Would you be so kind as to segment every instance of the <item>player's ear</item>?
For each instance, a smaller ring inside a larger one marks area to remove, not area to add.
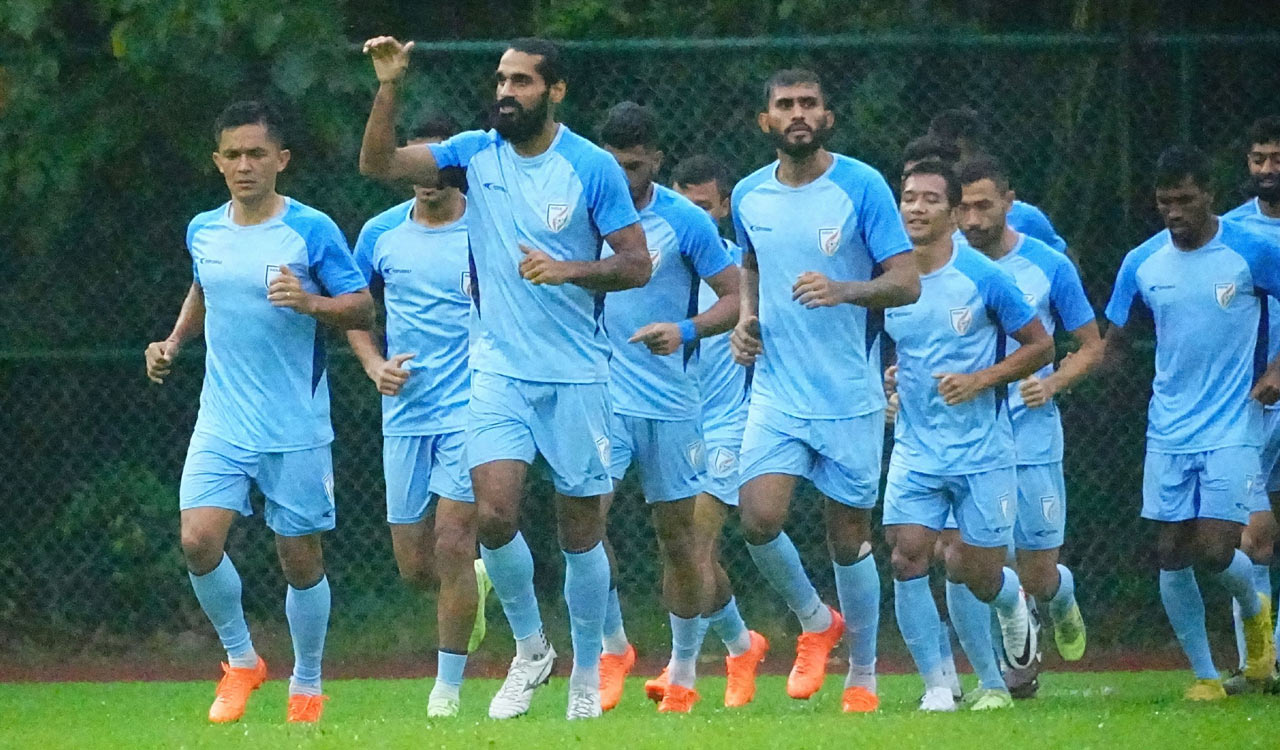
[[[770,131],[769,127],[768,114],[767,112],[762,112],[757,115],[757,122],[758,126],[763,133],[768,134]]]
[[[560,80],[553,84],[548,89],[549,97],[552,103],[559,104],[564,100],[567,92],[567,86],[565,80]]]
[[[664,160],[665,154],[660,150],[656,150],[654,156],[654,172],[656,173],[661,170]]]
[[[278,162],[277,173],[284,171],[290,161],[291,153],[289,149],[281,149],[279,152],[279,158]]]
[[[1004,193],[1003,198],[1008,206],[1012,206],[1016,199],[1016,193],[1014,189],[1011,188]]]
[[[827,108],[825,111],[826,128],[833,128],[835,124],[835,115],[833,111]]]

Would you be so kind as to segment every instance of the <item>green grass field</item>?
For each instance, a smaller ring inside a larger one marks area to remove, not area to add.
[[[496,680],[471,680],[463,689],[463,714],[456,720],[427,722],[424,709],[430,680],[340,680],[325,684],[332,698],[320,727],[300,728],[283,724],[286,682],[275,679],[253,696],[245,720],[233,725],[211,726],[204,719],[214,682],[4,684],[0,686],[0,746],[7,748],[315,748],[402,747],[406,748],[553,747],[561,746],[640,748],[881,747],[991,750],[998,747],[1091,748],[1239,748],[1280,746],[1280,697],[1244,696],[1214,705],[1188,704],[1180,699],[1188,672],[1050,674],[1042,679],[1041,697],[1004,712],[922,715],[914,710],[921,682],[914,675],[882,678],[882,711],[870,716],[846,716],[839,713],[840,681],[835,676],[811,702],[788,700],[781,677],[763,677],[755,703],[732,713],[720,706],[723,678],[703,678],[698,685],[705,698],[690,716],[660,716],[644,698],[641,681],[633,680],[619,708],[597,721],[569,723],[563,720],[566,680],[556,678],[536,695],[530,716],[506,722],[490,721],[485,714]]]

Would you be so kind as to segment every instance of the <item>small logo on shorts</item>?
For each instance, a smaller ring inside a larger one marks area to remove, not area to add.
[[[324,490],[331,506],[335,504],[335,495],[334,478],[332,474],[325,475],[323,482]]]
[[[610,442],[608,436],[601,436],[594,441],[598,452],[599,457],[603,465],[607,468],[610,464]]]
[[[737,463],[737,456],[735,452],[727,448],[720,447],[715,449],[712,458],[712,467],[717,475],[725,475],[730,473],[735,467]]]
[[[1058,513],[1058,498],[1054,495],[1048,495],[1040,497],[1040,502],[1044,519],[1051,522],[1056,520]]]
[[[1008,493],[1004,493],[998,499],[1003,517],[1007,520],[1010,518],[1010,513],[1011,497]]]
[[[949,312],[951,326],[955,332],[962,336],[967,334],[971,327],[973,320],[973,311],[968,307],[958,307],[956,308],[951,308]]]
[[[1227,309],[1236,296],[1236,284],[1233,282],[1225,282],[1214,284],[1215,297],[1220,307],[1224,309]]]
[[[698,440],[686,445],[686,452],[692,466],[696,469],[702,469],[705,465],[705,446],[703,441]]]
[[[822,253],[828,257],[832,256],[838,251],[841,239],[841,229],[837,227],[835,228],[820,228],[818,231],[819,246]]]
[[[660,250],[652,249],[649,252],[651,263],[651,273],[656,273],[662,260],[662,254]]]
[[[468,271],[462,271],[460,278],[460,290],[464,295],[469,297],[473,296],[472,283],[472,274]]]
[[[547,215],[546,222],[549,229],[553,232],[559,232],[567,225],[570,214],[570,208],[568,204],[556,203],[552,203],[547,205]]]

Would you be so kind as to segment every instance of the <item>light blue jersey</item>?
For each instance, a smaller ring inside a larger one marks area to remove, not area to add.
[[[1273,218],[1262,213],[1258,204],[1258,199],[1254,198],[1223,215],[1223,219],[1236,222],[1257,234],[1269,239],[1273,245],[1280,246],[1280,218]],[[1268,324],[1267,329],[1268,346],[1266,350],[1268,362],[1273,361],[1280,355],[1280,300],[1270,295],[1267,299]],[[1266,408],[1273,409],[1280,409],[1280,403]]]
[[[285,452],[318,447],[332,442],[324,336],[315,318],[273,305],[267,300],[267,286],[286,264],[309,293],[336,296],[356,292],[366,287],[340,230],[327,215],[286,197],[284,209],[277,216],[257,225],[241,226],[231,221],[230,203],[196,216],[188,226],[186,245],[192,257],[195,282],[203,289],[205,311],[206,368],[195,432],[214,437],[246,450],[258,452]]]
[[[792,299],[792,287],[801,274],[814,270],[836,281],[867,281],[875,275],[878,262],[911,249],[891,191],[881,175],[865,163],[834,153],[832,165],[820,178],[800,187],[790,187],[776,180],[777,161],[758,170],[735,185],[731,200],[734,228],[744,253],[754,254],[759,268],[759,316],[763,345],[753,376],[752,401],[802,419],[847,419],[882,410],[885,404],[877,338],[879,313],[852,305],[808,309]]]
[[[525,381],[552,383],[608,383],[609,344],[600,320],[603,296],[576,285],[535,285],[522,278],[517,268],[524,257],[520,245],[544,251],[556,261],[596,261],[600,256],[604,236],[638,222],[623,171],[611,156],[561,124],[548,151],[533,157],[522,157],[495,131],[468,131],[429,147],[439,167],[466,167],[468,184],[467,222],[475,273],[477,320],[473,333],[471,368]]]
[[[966,403],[949,407],[939,393],[936,375],[948,373],[973,373],[990,367],[1004,357],[1008,334],[1022,328],[1036,318],[1034,310],[1025,301],[1013,278],[995,263],[967,245],[955,245],[951,259],[940,269],[921,276],[921,294],[916,303],[886,310],[886,331],[897,344],[899,411],[895,425],[895,442],[890,465],[929,475],[950,476],[978,473],[1015,466],[1013,433],[1003,389],[988,389]]]
[[[1059,252],[1065,253],[1068,246],[1066,242],[1058,233],[1045,213],[1037,207],[1019,200],[1014,200],[1006,217],[1008,225],[1017,231],[1040,241]]]
[[[1266,321],[1261,320],[1261,296],[1280,290],[1280,248],[1236,223],[1220,220],[1217,234],[1201,248],[1186,252],[1174,246],[1166,229],[1126,254],[1105,314],[1113,324],[1124,326],[1138,307],[1145,308],[1154,318],[1157,339],[1153,391],[1148,413],[1147,450],[1167,454],[1195,453],[1236,446],[1260,446],[1262,435],[1262,408],[1249,395],[1253,382],[1266,363]]]
[[[737,364],[733,358],[729,341],[730,333],[726,333],[700,340],[698,349],[696,370],[702,395],[702,414],[704,431],[708,438],[722,430],[732,428],[740,431],[745,418],[748,400],[748,369]],[[704,281],[699,291],[698,312],[705,312],[719,300],[716,292]],[[722,244],[734,263],[740,266],[742,261],[742,250],[734,243],[721,239]]]
[[[469,253],[466,218],[438,227],[428,227],[413,221],[412,212],[416,201],[411,199],[379,214],[366,223],[357,241],[354,259],[368,282],[377,277],[382,280],[386,313],[386,356],[415,353],[404,367],[412,373],[398,396],[382,398],[384,436],[417,436],[449,433],[465,429],[470,375],[468,364],[469,331],[471,319]]]
[[[615,414],[661,420],[685,420],[697,418],[700,412],[700,393],[696,375],[690,364],[694,347],[685,347],[667,356],[653,355],[643,343],[628,343],[634,332],[654,322],[678,322],[696,315],[699,278],[714,276],[733,265],[709,216],[690,201],[667,187],[655,185],[651,202],[639,212],[651,260],[653,274],[645,286],[609,294],[605,302],[604,321],[612,351],[610,362],[610,393]],[[606,244],[605,255],[613,254]]]
[[[1013,277],[1025,300],[1033,309],[1047,332],[1052,336],[1060,324],[1065,331],[1073,331],[1095,319],[1095,315],[1086,295],[1074,264],[1066,256],[1033,237],[1023,235],[1013,249],[996,262]],[[1017,463],[1021,466],[1052,463],[1063,460],[1063,434],[1060,416],[1056,403],[1051,401],[1043,407],[1028,409],[1023,402],[1017,382],[1009,385],[1008,403],[1015,436]],[[1054,365],[1048,364],[1035,374],[1042,379],[1052,374]],[[1020,345],[1011,337],[1006,343],[1008,353],[1015,351]]]

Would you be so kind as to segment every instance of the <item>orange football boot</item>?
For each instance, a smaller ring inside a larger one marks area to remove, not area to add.
[[[842,699],[842,712],[847,713],[868,713],[876,711],[879,706],[879,699],[877,695],[864,687],[856,686],[845,688]]]
[[[208,717],[211,722],[218,723],[235,722],[243,716],[249,696],[255,690],[267,679],[267,665],[260,656],[257,663],[253,668],[232,668],[226,662],[221,665],[224,674],[217,686],[215,699],[209,710]]]
[[[657,709],[659,713],[689,713],[700,698],[696,690],[677,685],[667,684],[661,701]]]
[[[662,701],[669,684],[669,671],[667,667],[664,667],[660,674],[655,678],[646,681],[644,685],[647,697],[653,702],[658,703]]]
[[[830,653],[840,640],[844,632],[844,619],[839,612],[828,606],[832,621],[829,628],[820,632],[803,632],[797,637],[796,656],[794,664],[787,680],[787,691],[789,696],[796,699],[808,699],[820,689],[826,676],[827,662]]]
[[[724,700],[724,706],[731,708],[744,706],[752,701],[756,690],[756,670],[770,648],[766,638],[758,632],[749,631],[750,647],[746,652],[737,656],[726,656],[726,671],[727,679]]]
[[[626,652],[621,655],[602,653],[599,664],[601,707],[603,711],[608,711],[616,707],[620,701],[623,691],[625,679],[633,667],[637,657],[635,647],[629,643]]]
[[[325,702],[329,700],[328,696],[318,695],[290,694],[288,701],[286,721],[290,723],[309,723],[313,724],[319,722],[323,712]]]

